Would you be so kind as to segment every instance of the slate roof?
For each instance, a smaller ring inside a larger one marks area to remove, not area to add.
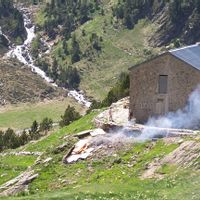
[[[130,70],[141,65],[159,57],[168,53],[185,62],[197,69],[200,70],[200,43],[197,43],[197,44],[176,49],[168,51],[157,56],[149,60],[147,60],[141,63],[135,65],[129,68],[129,70]]]
[[[193,45],[177,49],[169,51],[169,53],[181,60],[187,63],[197,69],[200,70],[200,44],[197,44]]]

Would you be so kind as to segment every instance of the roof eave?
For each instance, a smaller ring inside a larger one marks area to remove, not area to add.
[[[132,66],[127,69],[130,71],[146,63],[154,60],[162,56],[169,54],[172,54],[169,52],[165,52],[161,54],[153,57],[154,58],[147,59],[147,60]]]

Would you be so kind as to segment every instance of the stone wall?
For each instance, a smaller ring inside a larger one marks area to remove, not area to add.
[[[149,117],[166,113],[170,111],[175,111],[185,106],[188,98],[190,94],[197,86],[200,82],[200,71],[191,66],[184,62],[178,59],[169,53],[166,53],[150,61],[134,67],[130,71],[130,113],[135,117],[137,121],[142,122],[146,121]],[[167,94],[159,94],[158,89],[159,75],[168,75],[168,90]]]

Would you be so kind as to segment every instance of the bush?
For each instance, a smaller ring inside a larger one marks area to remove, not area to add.
[[[45,117],[47,118],[44,118],[40,124],[40,126],[39,131],[43,132],[44,130],[45,132],[51,130],[53,126],[53,122],[52,119]]]
[[[32,125],[29,131],[29,133],[30,139],[38,139],[39,137],[39,126],[37,121],[35,121],[37,120],[33,121]]]
[[[61,117],[61,121],[59,123],[60,126],[63,127],[70,124],[72,122],[80,118],[81,117],[79,113],[77,112],[76,111],[74,107],[68,106],[66,110],[65,111],[64,115],[62,116]]]

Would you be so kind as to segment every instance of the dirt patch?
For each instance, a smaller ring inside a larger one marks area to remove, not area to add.
[[[51,85],[46,83],[42,78],[35,74],[31,72],[31,70],[26,68],[20,63],[12,59],[13,60],[3,60],[3,58],[0,62],[0,105],[10,104],[14,104],[22,102],[32,102],[47,99],[52,99],[55,97],[61,96],[65,92],[60,89],[52,87]]]

